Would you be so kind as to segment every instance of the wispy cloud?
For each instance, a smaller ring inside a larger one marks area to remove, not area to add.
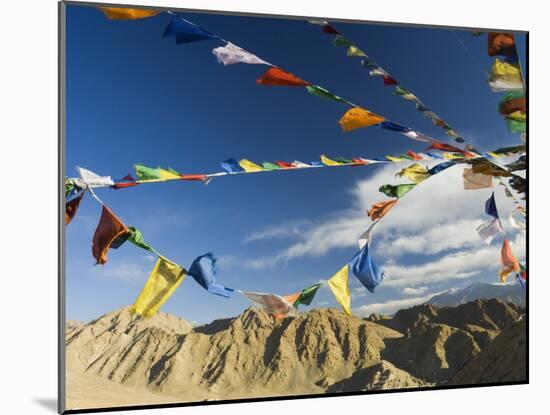
[[[140,283],[145,282],[151,270],[151,266],[145,266],[142,264],[134,262],[123,262],[119,261],[108,264],[108,266],[97,266],[93,268],[93,272],[96,273],[105,278],[117,279],[129,283]]]
[[[294,238],[299,237],[302,233],[307,227],[311,226],[311,222],[306,220],[299,221],[287,223],[281,226],[273,226],[253,233],[249,235],[245,238],[245,242],[250,242],[267,240],[278,239],[290,239]]]
[[[402,293],[405,295],[409,296],[413,295],[414,296],[418,296],[425,293],[425,292],[429,290],[429,288],[424,286],[425,287],[418,287],[414,288],[410,287],[403,288]]]

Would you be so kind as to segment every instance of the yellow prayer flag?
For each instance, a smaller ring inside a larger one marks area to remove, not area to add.
[[[390,161],[395,162],[399,162],[403,160],[403,158],[399,157],[392,156],[388,155],[386,155],[385,158]]]
[[[147,281],[140,294],[131,308],[131,312],[135,313],[144,317],[150,317],[157,313],[162,305],[168,300],[186,276],[186,271],[177,265],[162,257],[159,257]]]
[[[358,57],[366,57],[367,55],[358,48],[355,46],[353,45],[349,47],[347,51],[347,56]]]
[[[431,176],[430,175],[427,169],[423,166],[417,163],[415,163],[399,171],[396,176],[402,177],[406,177],[415,183],[419,183]]]
[[[247,172],[253,172],[264,171],[265,169],[249,160],[245,159],[241,159],[238,164]]]
[[[339,123],[344,131],[349,131],[364,127],[375,125],[385,121],[385,118],[381,116],[359,107],[354,107],[346,112],[339,121]]]
[[[345,313],[351,316],[351,301],[349,288],[348,283],[348,272],[349,266],[347,263],[342,269],[335,274],[332,278],[328,280],[328,284],[333,294]]]
[[[491,69],[490,76],[491,80],[501,79],[511,81],[521,81],[521,72],[519,66],[505,62],[503,62],[497,59]]]
[[[161,12],[157,10],[143,9],[122,8],[108,7],[100,7],[100,8],[108,19],[115,20],[127,20],[140,19],[155,16]]]
[[[178,174],[166,169],[159,168],[159,173],[160,179],[168,180],[177,179],[181,179],[181,175]]]
[[[321,155],[321,160],[323,164],[330,166],[338,166],[342,164],[342,163],[339,162],[331,159],[329,158],[325,155]]]
[[[462,154],[453,153],[445,152],[443,155],[444,159],[449,160],[464,158],[464,155]]]
[[[525,112],[521,111],[514,111],[506,116],[506,118],[521,122],[526,122],[527,119],[526,114]]]

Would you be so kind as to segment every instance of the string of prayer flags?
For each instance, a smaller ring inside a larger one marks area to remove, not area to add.
[[[379,191],[390,197],[398,198],[398,199],[402,197],[415,187],[417,183],[408,183],[410,184],[391,185],[387,184],[380,187]]]
[[[181,174],[171,169],[156,168],[152,168],[145,166],[141,164],[135,164],[134,166],[136,174],[139,180],[173,180],[181,178]]]
[[[110,176],[101,176],[87,169],[80,167],[75,167],[80,176],[81,180],[85,187],[93,188],[98,187],[113,186],[114,182]]]
[[[343,310],[347,315],[351,316],[351,301],[350,292],[348,284],[348,280],[349,264],[347,264],[339,270],[336,274],[327,281],[327,283],[333,294],[335,298],[340,305]]]
[[[92,253],[98,264],[104,265],[107,261],[107,253],[112,243],[120,236],[128,232],[128,229],[116,215],[107,207],[103,205],[101,216],[93,237],[92,244]]]
[[[385,275],[381,268],[375,263],[370,255],[369,248],[369,243],[366,243],[362,249],[353,257],[349,264],[350,269],[355,276],[369,292],[374,293],[376,288],[382,281]]]
[[[165,37],[171,37],[175,38],[176,44],[188,43],[192,42],[216,39],[219,39],[219,37],[192,23],[178,16],[173,14],[162,36]]]
[[[71,199],[70,201],[66,202],[65,219],[65,225],[68,225],[72,220],[76,214],[77,211],[79,207],[81,201],[84,195],[85,191],[84,190],[81,194]]]
[[[501,250],[501,262],[499,272],[500,279],[502,283],[505,283],[507,278],[510,273],[518,272],[522,270],[521,269],[518,261],[513,253],[509,243],[508,239],[505,238]]]
[[[243,172],[244,170],[240,165],[235,159],[229,159],[220,163],[223,170],[227,172],[228,173],[234,173]]]
[[[216,265],[217,259],[212,253],[207,253],[195,259],[188,271],[188,275],[192,276],[195,280],[200,285],[209,292],[226,298],[230,298],[230,296],[234,290],[223,286],[216,281],[216,277],[217,269]]]
[[[295,309],[286,299],[281,296],[274,294],[254,292],[244,291],[239,291],[256,305],[263,309],[266,313],[274,315],[282,316],[295,313]]]
[[[345,99],[340,97],[317,85],[307,85],[306,90],[312,95],[326,99],[340,102],[353,106],[353,104]]]
[[[390,199],[392,200],[383,201],[373,204],[369,210],[367,211],[367,215],[374,221],[380,219],[387,214],[387,212],[393,208],[399,199]]]
[[[310,305],[318,290],[323,284],[319,283],[303,289],[299,294],[296,300],[291,303],[296,309],[300,305]]]
[[[145,285],[130,310],[131,312],[146,318],[155,315],[163,304],[168,300],[181,283],[186,276],[186,270],[163,257],[159,256],[151,273]]]
[[[230,65],[238,63],[255,64],[262,64],[270,66],[274,66],[269,63],[253,54],[229,42],[225,46],[216,48],[211,51],[216,57],[218,62],[226,65]]]
[[[358,107],[354,107],[349,110],[343,115],[339,121],[339,123],[345,132],[354,130],[359,128],[366,127],[374,125],[379,124],[385,120],[385,118],[379,115],[373,113],[365,109]]]
[[[299,78],[293,74],[276,67],[271,67],[263,74],[261,78],[257,79],[257,83],[262,85],[277,86],[310,86],[310,83]]]
[[[516,48],[514,38],[512,33],[506,33],[488,32],[488,56],[512,56],[516,55]]]
[[[464,190],[475,190],[489,188],[493,188],[493,176],[480,173],[475,173],[472,168],[465,168],[463,174]]]
[[[265,169],[249,160],[245,159],[241,159],[238,163],[243,170],[248,173],[255,172],[264,171]]]
[[[148,9],[119,8],[111,7],[100,7],[100,9],[108,19],[113,20],[130,20],[141,19],[154,16],[162,12],[161,11]]]

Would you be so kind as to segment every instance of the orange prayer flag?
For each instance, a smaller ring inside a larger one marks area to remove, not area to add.
[[[154,16],[162,12],[161,11],[148,9],[117,8],[113,7],[100,7],[100,8],[108,19],[115,20],[129,20],[140,19]]]
[[[93,237],[92,244],[92,252],[94,257],[96,258],[97,264],[105,264],[107,261],[107,253],[111,245],[115,239],[129,231],[127,227],[122,222],[110,209],[105,206],[103,206],[101,217]]]
[[[507,239],[504,239],[503,245],[501,251],[501,263],[500,267],[499,272],[500,279],[503,284],[506,280],[509,274],[515,272],[519,272],[521,269],[518,261],[514,255]]]
[[[85,192],[82,192],[79,196],[74,198],[68,202],[66,202],[65,224],[68,225],[76,214],[77,211],[80,203]]]
[[[285,296],[282,296],[283,299],[291,305],[293,305],[300,296],[301,292],[299,292]],[[282,318],[286,317],[288,314],[289,313],[286,313],[282,314],[274,314],[274,317],[279,319]]]
[[[373,204],[367,212],[368,216],[374,221],[379,219],[383,217],[391,208],[393,208],[398,201],[398,199],[393,199],[384,201]]]
[[[488,55],[491,56],[501,55],[506,56],[512,56],[516,54],[515,47],[515,43],[514,38],[512,33],[508,33],[488,32]]]
[[[381,116],[359,107],[354,107],[346,112],[339,121],[339,123],[344,131],[349,131],[378,124],[384,121],[386,119]]]
[[[273,67],[267,70],[261,78],[257,79],[257,84],[276,86],[310,86],[310,83],[299,78],[294,75],[279,68]]]

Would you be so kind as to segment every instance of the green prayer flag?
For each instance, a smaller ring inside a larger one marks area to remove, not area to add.
[[[270,162],[263,162],[262,165],[263,168],[267,170],[276,170],[281,168],[281,167],[274,163]]]
[[[353,163],[353,161],[349,159],[347,159],[343,157],[337,157],[333,159],[338,162],[347,164],[349,163]]]
[[[160,173],[160,169],[158,168],[152,168],[145,166],[141,164],[135,164],[135,170],[139,180],[150,180],[159,179],[161,178]]]
[[[526,146],[527,145],[523,144],[522,145],[507,147],[503,147],[496,150],[493,150],[492,153],[499,154],[516,153],[525,152],[526,150]]]
[[[416,186],[416,183],[409,183],[411,184],[391,185],[387,184],[380,187],[379,191],[390,197],[400,198],[410,191]]]
[[[510,133],[525,133],[526,131],[526,123],[522,121],[518,121],[507,117],[506,121],[508,129]]]
[[[337,35],[333,42],[333,45],[336,47],[341,47],[345,46],[345,47],[353,45],[353,43],[342,36],[341,35]]]
[[[315,85],[309,85],[307,86],[306,87],[307,91],[312,95],[326,99],[337,101],[351,105],[354,105],[345,99],[340,97],[333,94],[327,90],[319,86]]]
[[[65,183],[65,197],[67,198],[71,193],[74,190],[75,186],[71,183]]]
[[[128,231],[118,237],[111,243],[110,247],[113,249],[117,249],[121,246],[127,241],[128,241],[137,246],[141,248],[156,254],[159,255],[157,251],[145,242],[142,234],[139,230],[134,227],[128,227]]]
[[[323,284],[319,283],[302,290],[298,298],[294,303],[293,305],[297,308],[299,304],[310,305],[317,291],[322,285]]]

